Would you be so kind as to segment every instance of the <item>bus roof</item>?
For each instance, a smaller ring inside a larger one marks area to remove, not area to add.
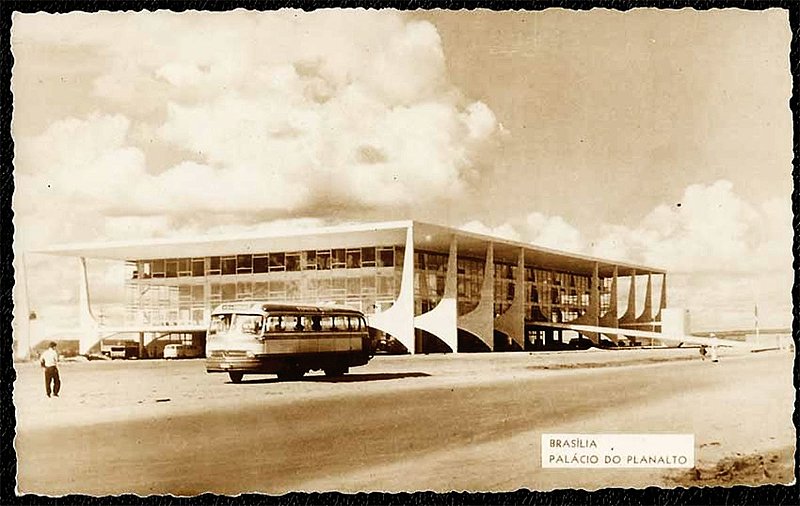
[[[331,305],[299,304],[259,301],[235,301],[221,304],[214,309],[213,314],[232,312],[274,313],[279,312],[285,314],[317,314],[321,315],[330,314],[340,314],[363,315],[363,313],[350,307]]]

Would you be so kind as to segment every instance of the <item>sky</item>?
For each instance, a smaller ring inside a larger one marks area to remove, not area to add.
[[[12,23],[14,175],[16,302],[37,312],[38,321],[55,328],[77,322],[78,263],[27,252],[60,243],[285,229],[353,222],[412,219],[467,229],[554,248],[668,269],[669,305],[691,310],[693,330],[751,327],[756,303],[762,327],[791,324],[792,148],[790,33],[787,11],[689,10],[574,11],[551,9],[538,12],[341,10],[253,12],[15,14]],[[113,318],[120,314],[124,298],[121,265],[97,261],[89,262],[94,307]]]

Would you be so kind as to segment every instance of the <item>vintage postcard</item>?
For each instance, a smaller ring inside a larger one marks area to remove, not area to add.
[[[343,491],[489,491],[757,486],[794,483],[795,448],[792,317],[792,85],[789,10],[677,9],[493,11],[301,10],[27,12],[12,14],[14,331],[17,495],[177,495]]]

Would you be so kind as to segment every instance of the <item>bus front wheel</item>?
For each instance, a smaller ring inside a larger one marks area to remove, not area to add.
[[[243,377],[243,372],[238,372],[233,371],[229,372],[229,375],[231,382],[235,383],[239,383],[241,382]]]

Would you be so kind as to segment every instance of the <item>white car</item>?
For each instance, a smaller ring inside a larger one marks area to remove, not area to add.
[[[163,355],[163,359],[170,359],[193,358],[199,356],[198,350],[190,346],[182,344],[168,344],[164,346]]]

